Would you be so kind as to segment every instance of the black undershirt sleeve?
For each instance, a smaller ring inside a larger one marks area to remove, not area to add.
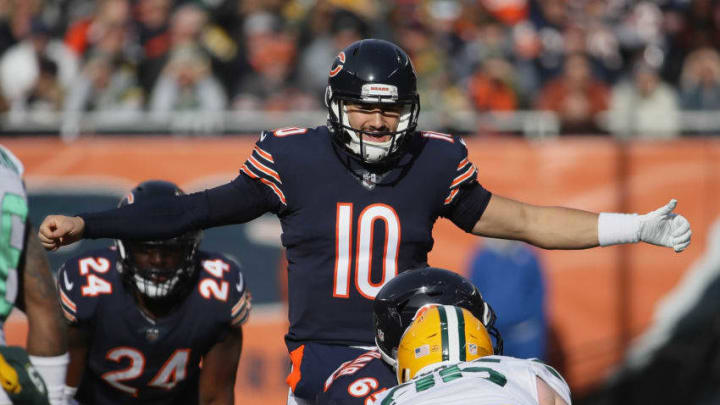
[[[462,187],[456,201],[452,205],[450,209],[445,216],[460,228],[467,232],[471,232],[477,222],[481,217],[486,209],[492,195],[489,191],[484,188],[477,181]]]
[[[133,240],[162,240],[181,235],[187,231],[232,224],[247,222],[273,209],[272,201],[268,199],[267,192],[259,185],[245,176],[241,175],[229,183],[201,192],[169,198],[162,198],[99,212],[78,214],[86,222],[83,237],[88,239],[111,238]]]

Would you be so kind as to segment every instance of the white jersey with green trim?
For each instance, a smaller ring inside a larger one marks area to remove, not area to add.
[[[7,149],[0,144],[0,334],[1,344],[5,342],[2,327],[14,304],[18,291],[18,276],[17,269],[24,246],[25,226],[28,213],[27,197],[22,179],[23,167],[21,162]]]
[[[567,404],[571,404],[569,386],[556,370],[535,359],[520,359],[503,356],[487,356],[468,362],[461,362],[444,366],[431,372],[417,376],[408,382],[389,389],[377,395],[373,405],[403,405],[407,404],[420,405],[438,404],[453,405],[467,404],[484,405],[510,404],[517,405],[535,405],[539,403],[536,378],[542,378]]]

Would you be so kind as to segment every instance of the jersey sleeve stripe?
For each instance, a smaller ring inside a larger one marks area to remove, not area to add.
[[[246,163],[247,164],[249,163],[252,167],[270,177],[276,181],[277,183],[282,184],[279,174],[274,170],[270,168],[258,161],[255,157],[251,155]]]
[[[287,205],[286,201],[285,196],[281,189],[277,187],[274,183],[253,173],[245,164],[240,170],[242,172],[249,176],[250,178],[258,180],[269,187],[276,195],[284,205]]]
[[[242,311],[236,316],[232,318],[231,325],[236,326],[236,325],[240,325],[245,323],[249,317],[250,312],[247,308],[243,311]]]
[[[243,295],[243,296],[233,307],[231,311],[231,317],[235,317],[238,312],[245,307],[246,299],[245,295]]]
[[[271,154],[265,151],[259,147],[260,146],[255,145],[254,150],[258,155],[267,161],[274,164],[274,161]]]
[[[449,194],[446,198],[444,202],[444,205],[447,205],[451,203],[454,199],[457,194],[458,194],[459,190],[458,188],[454,188],[456,189],[452,189]]]
[[[447,142],[454,143],[454,139],[451,135],[434,132],[429,131],[427,132],[422,132],[422,136],[429,138],[438,139],[442,140]]]
[[[470,161],[466,158],[464,158],[458,165],[457,169],[458,171],[465,167],[469,162]]]
[[[63,289],[59,289],[60,296],[62,305],[74,313],[78,312],[77,311],[77,307],[75,303],[61,290]]]
[[[62,312],[66,319],[72,323],[77,323],[77,318],[72,314],[65,309],[65,307],[61,306]]]
[[[466,171],[455,178],[452,183],[451,182],[450,188],[456,187],[476,174],[476,169],[474,165],[471,165]]]
[[[263,178],[260,178],[260,181],[270,187],[284,205],[287,205],[285,196],[281,189],[280,189],[273,183]]]

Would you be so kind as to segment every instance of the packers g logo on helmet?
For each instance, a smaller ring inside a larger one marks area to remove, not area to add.
[[[473,316],[471,312],[463,308],[447,305],[431,305],[420,308],[412,323],[404,333],[400,341],[397,356],[397,378],[399,383],[403,383],[411,379],[421,371],[429,366],[472,360],[493,354],[493,349],[490,337],[482,322]]]

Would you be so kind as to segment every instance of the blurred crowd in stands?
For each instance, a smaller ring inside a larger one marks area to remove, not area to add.
[[[262,110],[267,111],[321,110],[329,66],[339,50],[359,38],[374,37],[395,41],[411,55],[417,72],[423,110],[471,110],[495,113],[523,110],[548,110],[557,113],[563,133],[582,134],[612,133],[622,137],[634,134],[657,138],[676,136],[681,111],[720,110],[720,0],[395,0],[0,0],[0,112],[19,115],[29,111],[83,112],[104,111],[117,114],[142,111],[158,117],[176,111]]]

